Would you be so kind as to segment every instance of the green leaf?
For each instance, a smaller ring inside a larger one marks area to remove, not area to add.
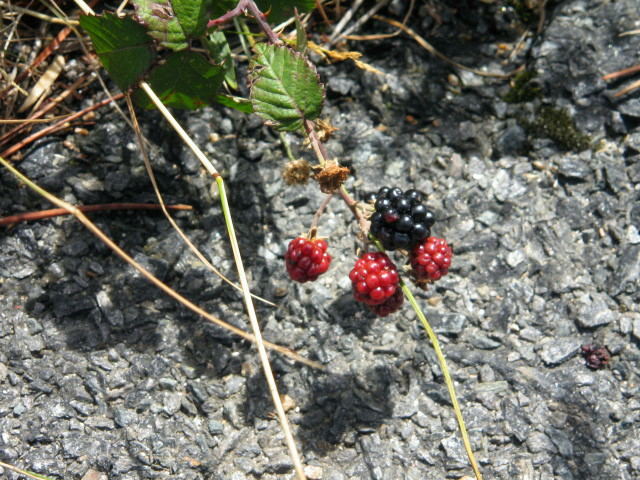
[[[321,112],[324,94],[315,69],[303,56],[284,46],[278,46],[267,44],[255,44],[257,53],[252,62],[251,81],[251,100],[256,113],[280,130],[297,130],[302,128],[304,120],[316,118]]]
[[[80,16],[80,24],[88,33],[93,43],[95,50],[104,66],[121,90],[126,90],[137,82],[149,68],[154,58],[154,53],[152,47],[152,40],[146,33],[145,28],[128,17],[120,18],[112,14],[107,13],[102,16]]]
[[[136,13],[136,17],[138,21],[147,27],[149,35],[158,41],[164,47],[174,50],[183,50],[188,47],[187,36],[174,12],[173,8],[169,0],[132,0]]]
[[[261,11],[268,14],[268,21],[272,24],[277,24],[282,22],[293,16],[294,16],[294,9],[297,8],[298,12],[302,14],[311,11],[315,6],[315,0],[257,0],[256,2]]]
[[[205,41],[205,44],[211,56],[216,63],[222,64],[225,71],[225,80],[229,86],[234,90],[238,88],[236,78],[235,67],[230,48],[223,32],[219,31],[215,31],[209,35]]]
[[[224,77],[224,70],[219,66],[209,64],[202,55],[189,51],[173,52],[164,64],[159,66],[152,71],[149,78],[149,84],[165,105],[178,108],[189,109],[194,109],[216,102],[218,92]],[[152,108],[153,106],[150,100],[142,91],[137,91],[135,98],[138,103],[147,108]]]
[[[224,106],[226,106],[245,113],[254,113],[253,107],[250,100],[240,97],[233,96],[229,95],[218,95],[215,101]]]
[[[204,32],[208,18],[206,4],[205,0],[171,0],[171,4],[182,29],[187,37],[195,37],[199,36]]]

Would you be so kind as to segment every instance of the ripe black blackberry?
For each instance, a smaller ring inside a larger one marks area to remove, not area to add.
[[[387,250],[404,249],[412,248],[430,235],[430,229],[435,221],[434,214],[422,203],[423,199],[422,195],[419,191],[412,189],[405,192],[398,188],[383,187],[374,195],[370,195],[367,199],[374,202],[375,212],[371,218],[371,231]]]

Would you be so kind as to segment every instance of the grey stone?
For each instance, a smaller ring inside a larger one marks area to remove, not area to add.
[[[545,434],[549,437],[558,450],[561,455],[566,458],[573,458],[574,454],[573,444],[571,439],[569,435],[565,431],[557,429],[552,427],[545,428]]]
[[[593,294],[585,294],[577,300],[581,305],[578,310],[576,319],[576,323],[583,328],[594,328],[609,324],[618,319],[619,313],[615,312],[608,306],[606,296],[595,293]]]
[[[632,332],[631,330],[632,335],[636,340],[640,341],[640,314],[635,313],[637,314],[633,315],[632,322]]]
[[[640,100],[633,98],[626,98],[619,106],[619,110],[622,114],[627,115],[633,117],[640,117]]]
[[[490,350],[495,349],[501,346],[501,343],[489,337],[482,333],[475,333],[471,335],[469,340],[474,347],[485,350]]]
[[[527,440],[527,444],[528,448],[531,453],[550,452],[556,452],[556,447],[548,436],[541,432],[532,432],[529,436]]]
[[[542,346],[538,353],[544,363],[549,366],[554,366],[562,364],[577,354],[580,348],[580,344],[579,340],[573,337],[567,337],[563,338],[558,338],[546,341]]]
[[[586,162],[575,156],[565,156],[558,160],[558,172],[564,176],[573,179],[585,180],[592,174],[592,170]]]
[[[208,423],[208,429],[210,434],[213,435],[219,435],[223,433],[223,425],[219,422],[215,420],[210,420]]]
[[[459,335],[463,330],[467,320],[465,315],[457,313],[444,313],[436,311],[429,311],[428,316],[433,327],[436,332],[445,335]]]
[[[509,127],[501,134],[496,143],[496,151],[500,156],[511,155],[518,155],[524,153],[527,143],[527,137],[523,128],[518,125],[514,125]]]
[[[457,470],[466,467],[467,461],[462,443],[457,435],[453,435],[445,438],[440,442],[440,444],[445,453],[446,468],[449,470]]]
[[[3,383],[6,379],[8,375],[9,371],[7,367],[4,363],[0,362],[0,383]]]
[[[613,274],[608,286],[611,294],[615,296],[623,292],[632,294],[638,291],[640,274],[640,245],[628,245],[623,248],[618,257],[617,267]]]

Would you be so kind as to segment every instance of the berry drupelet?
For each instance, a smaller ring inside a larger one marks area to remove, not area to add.
[[[385,249],[390,250],[411,248],[424,239],[429,236],[431,227],[436,219],[433,214],[423,203],[422,193],[412,189],[405,192],[398,188],[383,187],[374,195],[369,196],[367,200],[374,201],[375,212],[371,218],[371,232],[382,244]]]
[[[328,245],[325,240],[317,239],[310,240],[303,237],[297,237],[290,242],[285,257],[286,269],[291,279],[298,282],[304,282],[316,280],[318,276],[324,273],[328,270],[332,259],[330,255],[326,252]]]

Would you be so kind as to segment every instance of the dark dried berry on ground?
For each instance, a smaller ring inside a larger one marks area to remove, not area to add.
[[[606,346],[599,346],[591,344],[588,344],[581,347],[583,357],[585,358],[588,367],[594,369],[600,369],[606,367],[609,363],[611,359],[611,355]]]
[[[328,270],[332,259],[330,255],[326,252],[328,245],[325,240],[316,239],[312,240],[302,237],[297,237],[289,243],[285,257],[286,269],[291,279],[298,282],[304,282],[316,280],[318,276],[324,273]]]
[[[451,264],[452,256],[452,251],[444,239],[433,237],[429,237],[425,240],[413,248],[410,259],[415,278],[419,281],[435,281],[446,275]]]
[[[384,303],[393,296],[399,289],[399,276],[396,267],[386,254],[379,252],[372,252],[364,254],[358,259],[349,275],[352,284],[354,297],[357,301],[362,302],[370,306],[376,306]]]
[[[433,213],[422,203],[423,199],[420,192],[412,189],[405,192],[398,188],[382,187],[376,195],[374,204],[375,212],[371,218],[371,233],[376,236],[386,250],[405,249],[413,248],[416,244],[429,236],[431,227],[435,220]],[[369,200],[374,199],[368,196]]]

